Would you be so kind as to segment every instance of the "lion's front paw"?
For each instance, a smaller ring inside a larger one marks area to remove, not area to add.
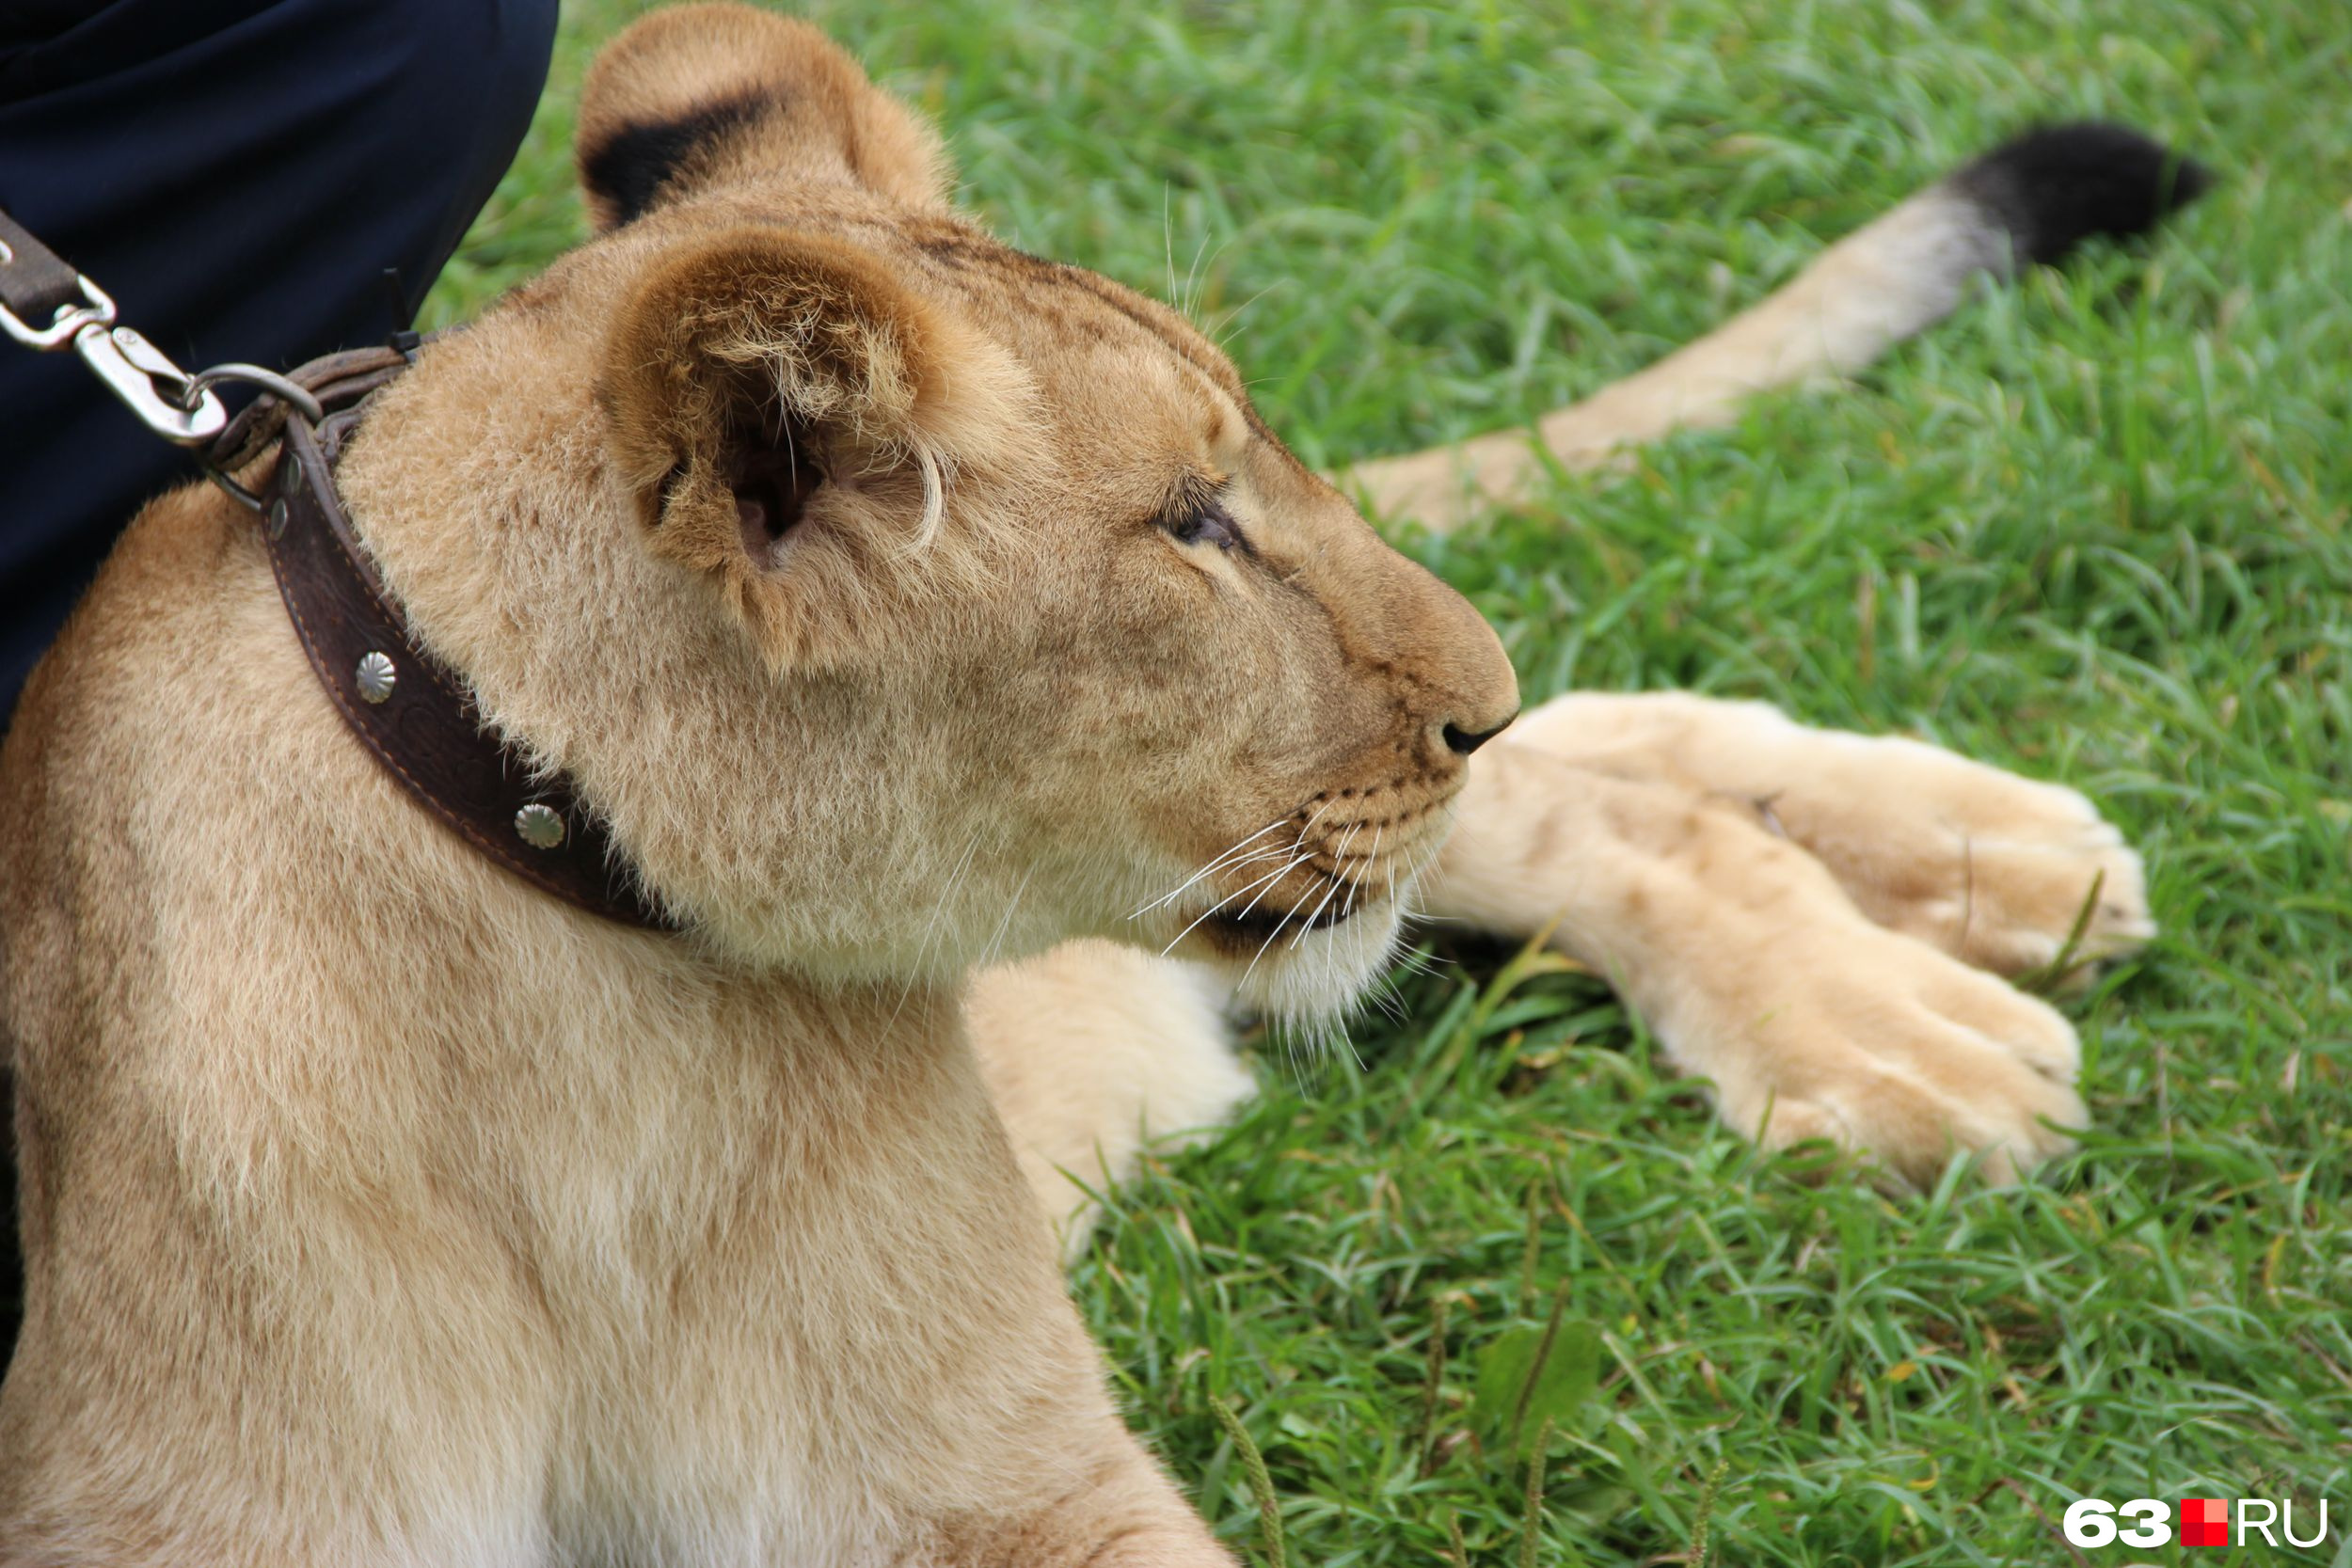
[[[1858,904],[1879,923],[1933,944],[1979,967],[2015,977],[2046,971],[2058,981],[2081,981],[2095,962],[2134,952],[2154,935],[2140,858],[2086,798],[2073,789],[2026,779],[1920,742],[1813,733],[1842,757],[1843,767],[1819,769],[1761,808],[1828,865]]]
[[[1924,943],[1853,917],[1786,933],[1708,974],[1702,993],[1659,1010],[1660,1033],[1676,1059],[1713,1077],[1724,1119],[1769,1149],[1820,1137],[1868,1156],[1906,1182],[1926,1186],[1955,1152],[1980,1152],[1982,1172],[1998,1182],[2073,1147],[2068,1131],[2086,1125],[2086,1111],[2074,1087],[2080,1056],[2074,1031],[2051,1006]]]
[[[1633,695],[1577,693],[1539,706],[1513,729],[1512,740],[1630,778],[1668,780],[1750,806],[1758,820],[1818,857],[1871,918],[2000,974],[2022,975],[2058,963],[2080,979],[2094,961],[2131,953],[2154,935],[2140,861],[2083,794],[2025,778],[1914,739],[1863,736],[1800,725],[1767,705],[1661,691]]]

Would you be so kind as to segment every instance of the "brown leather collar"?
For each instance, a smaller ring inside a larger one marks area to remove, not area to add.
[[[391,347],[328,356],[292,373],[321,401],[326,418],[318,425],[272,398],[261,399],[222,433],[207,458],[216,475],[241,470],[275,441],[279,451],[271,479],[259,495],[268,552],[283,602],[318,680],[359,742],[414,799],[481,853],[543,891],[612,921],[642,928],[676,929],[676,925],[644,891],[634,868],[612,844],[604,821],[583,804],[567,776],[536,777],[518,752],[484,725],[462,682],[421,647],[389,600],[355,535],[334,485],[332,467],[366,397],[406,369],[408,355]]]

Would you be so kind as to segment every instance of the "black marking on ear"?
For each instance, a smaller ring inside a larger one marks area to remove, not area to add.
[[[1951,177],[1949,186],[1978,204],[2010,234],[2021,261],[2054,263],[2094,234],[2122,237],[2142,233],[2207,189],[2213,181],[2205,167],[2136,131],[2109,123],[2083,122],[2033,129],[1976,160]]]
[[[781,98],[770,92],[752,91],[716,102],[668,120],[628,124],[580,153],[580,179],[588,190],[611,205],[616,226],[630,223],[657,204],[665,187],[699,150],[755,122],[784,106]]]

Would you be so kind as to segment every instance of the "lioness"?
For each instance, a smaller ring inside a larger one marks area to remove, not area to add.
[[[581,106],[580,159],[599,233],[380,394],[339,475],[367,549],[416,629],[506,736],[575,782],[680,933],[628,929],[537,892],[447,832],[356,745],[300,655],[250,515],[202,486],[158,500],[134,526],[26,697],[0,760],[0,913],[29,1286],[22,1340],[0,1397],[0,1563],[1212,1564],[1230,1560],[1120,1419],[1059,1278],[1046,1215],[1069,1217],[1099,1157],[1122,1169],[1143,1131],[1211,1120],[1245,1092],[1217,999],[1311,1014],[1340,1006],[1382,966],[1409,901],[1504,934],[1538,932],[1611,975],[1740,1129],[1770,1143],[1824,1134],[1921,1176],[1961,1148],[2005,1176],[2082,1123],[2070,1026],[1996,975],[2050,959],[2097,884],[2086,951],[2116,952],[2148,934],[2137,861],[2081,798],[1914,744],[1813,732],[1759,707],[1679,697],[1571,696],[1525,717],[1495,635],[1264,428],[1227,357],[1172,311],[1095,276],[1008,250],[952,210],[933,134],[807,26],[723,5],[657,14],[607,49]],[[1872,353],[2035,246],[1999,167],[1926,196],[1839,250],[1815,277],[1553,446],[1568,460],[1724,407],[1732,392]],[[1358,471],[1429,512],[1517,483],[1508,445]]]

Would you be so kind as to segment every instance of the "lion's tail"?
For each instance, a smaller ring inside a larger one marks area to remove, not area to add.
[[[2098,122],[2039,129],[2002,145],[1827,248],[1791,282],[1703,338],[1620,382],[1539,420],[1540,455],[1523,429],[1494,433],[1454,447],[1365,462],[1341,476],[1377,516],[1411,517],[1438,530],[1453,526],[1480,505],[1521,499],[1549,462],[1572,470],[1598,467],[1615,451],[1684,429],[1726,424],[1745,400],[1758,392],[1820,375],[1853,375],[1899,342],[1941,320],[1963,301],[1979,272],[2006,278],[2027,264],[2056,261],[2090,235],[2137,235],[2199,194],[2210,182],[2202,167],[2133,130]]]

